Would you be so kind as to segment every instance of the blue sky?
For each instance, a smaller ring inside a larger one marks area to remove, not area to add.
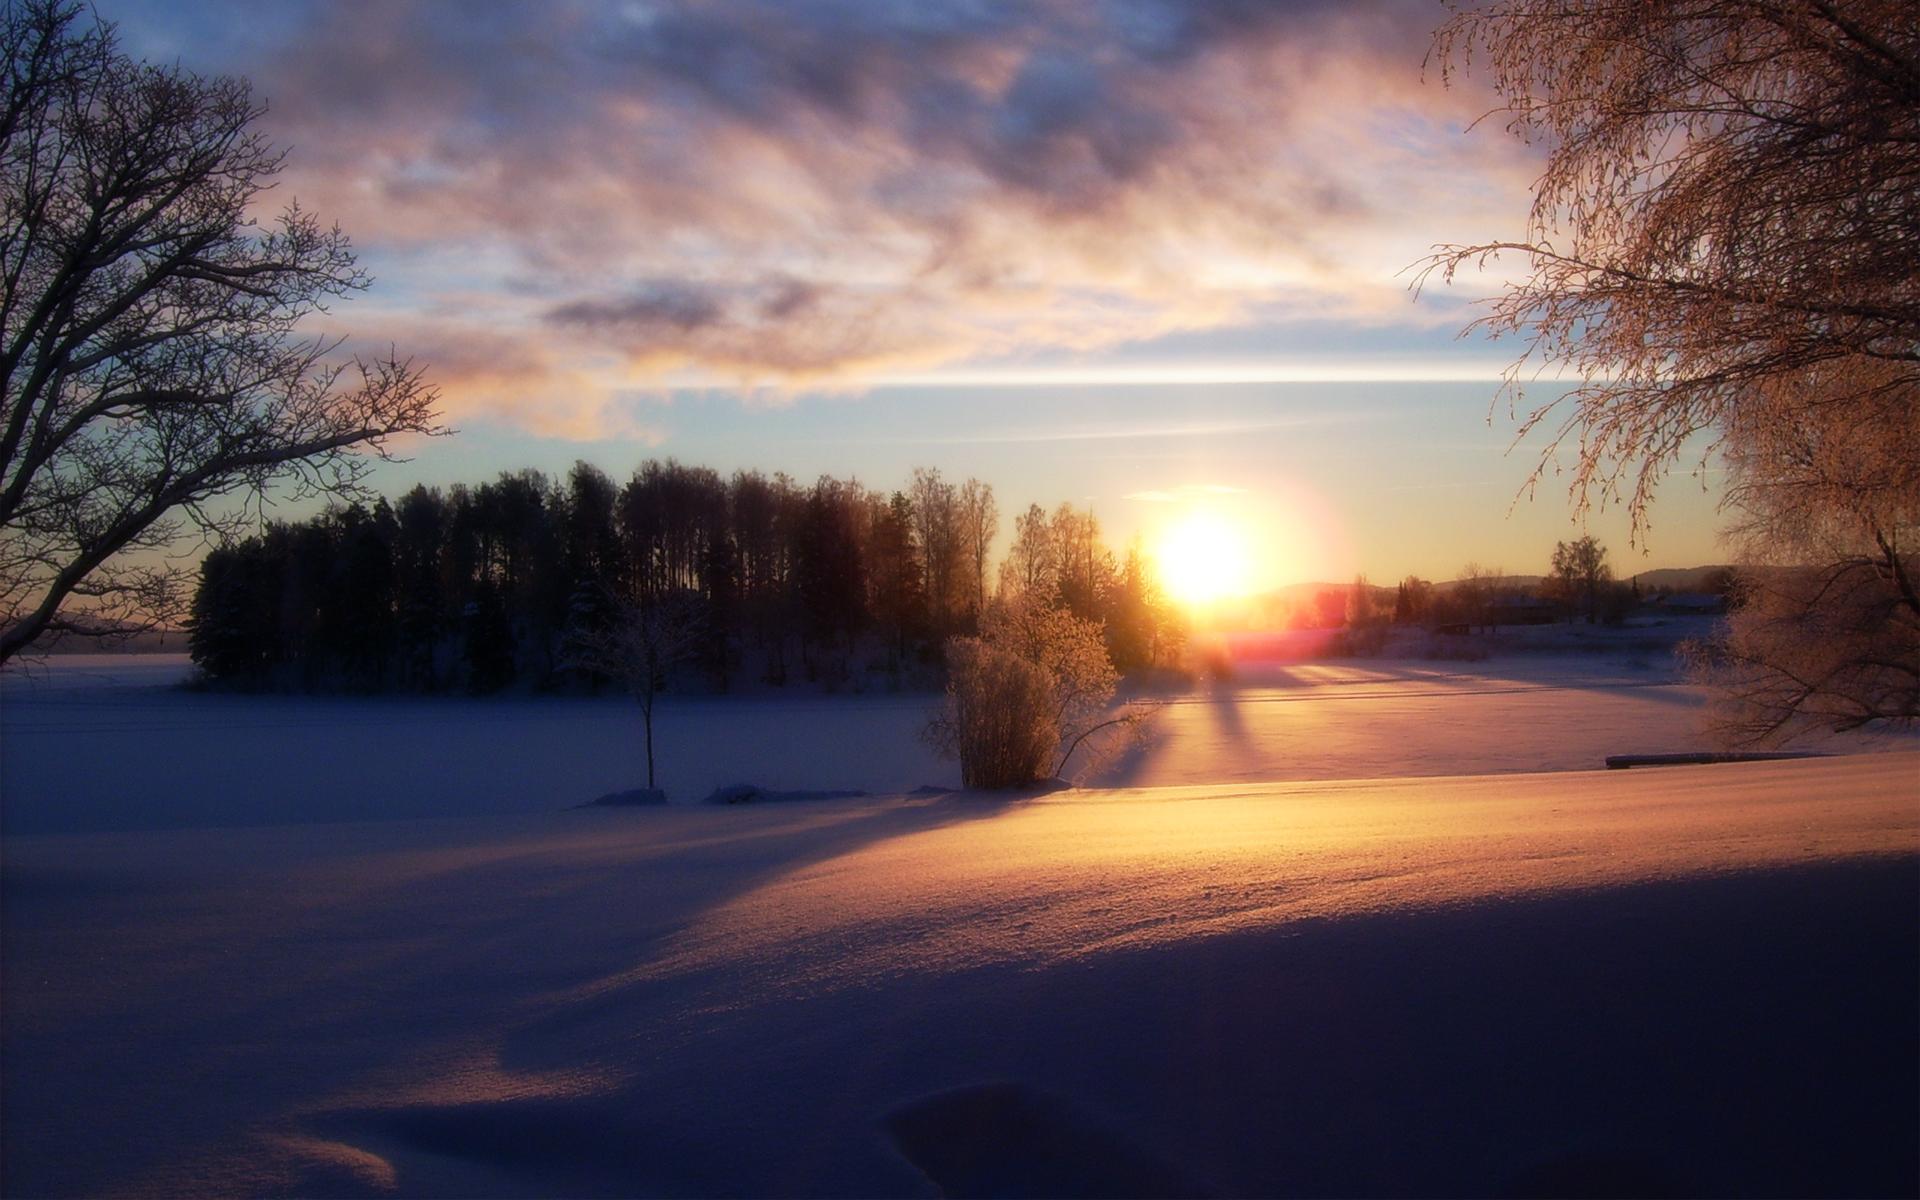
[[[383,489],[477,479],[523,464],[557,472],[583,457],[622,477],[645,455],[900,486],[916,465],[993,482],[1006,515],[1028,503],[1091,502],[1115,541],[1153,530],[1193,504],[1228,510],[1275,548],[1257,578],[1451,576],[1466,561],[1541,571],[1555,539],[1577,534],[1559,481],[1513,505],[1541,447],[1508,450],[1513,422],[1486,419],[1498,372],[1518,347],[1456,336],[1497,275],[1412,296],[1408,268],[1436,245],[1520,234],[1539,151],[1506,138],[1474,80],[1444,88],[1421,64],[1439,9],[1423,4],[1130,0],[1024,5],[807,0],[760,3],[321,4],[103,0],[129,52],[209,73],[245,74],[269,107],[263,126],[291,155],[266,211],[293,198],[349,230],[377,284],[319,326],[429,363],[459,433],[378,474]],[[1591,521],[1622,567],[1715,561],[1713,490],[1682,476],[1661,493],[1648,558],[1635,556],[1614,513]]]

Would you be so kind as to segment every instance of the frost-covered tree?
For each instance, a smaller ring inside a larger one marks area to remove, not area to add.
[[[999,513],[991,485],[970,477],[960,488],[957,496],[958,529],[966,596],[966,610],[971,623],[977,625],[987,605],[988,593],[988,567],[992,546],[998,531]]]
[[[112,29],[65,0],[17,0],[0,10],[6,93],[0,104],[0,663],[48,633],[119,631],[166,617],[178,607],[183,571],[154,563],[192,527],[221,536],[244,522],[241,500],[273,488],[283,495],[359,493],[369,454],[384,457],[397,435],[436,431],[435,394],[413,367],[397,360],[340,362],[337,342],[297,334],[300,320],[367,284],[345,235],[292,204],[268,225],[253,216],[283,159],[254,126],[262,110],[245,81],[136,62],[118,51]]]
[[[1825,714],[1830,702],[1869,719],[1914,720],[1920,713],[1897,680],[1909,622],[1920,618],[1911,565],[1920,494],[1920,112],[1920,9],[1909,0],[1518,0],[1461,11],[1438,32],[1435,50],[1445,72],[1484,70],[1504,99],[1511,132],[1548,148],[1523,238],[1442,249],[1428,268],[1445,276],[1505,255],[1525,268],[1477,327],[1529,339],[1506,389],[1530,429],[1552,431],[1541,470],[1557,468],[1556,450],[1570,445],[1574,503],[1624,501],[1641,536],[1657,481],[1702,442],[1725,451],[1738,538],[1753,565],[1786,564],[1736,622],[1731,656],[1741,665],[1739,692]],[[1530,408],[1521,384],[1542,374],[1581,381],[1564,399]],[[1778,712],[1751,729],[1790,730],[1796,723]],[[1842,628],[1853,631],[1816,648],[1801,640]],[[1851,663],[1829,660],[1837,644],[1853,647]]]
[[[1920,559],[1913,548],[1920,535],[1920,406],[1910,393],[1890,387],[1852,405],[1854,420],[1837,421],[1785,391],[1762,395],[1731,430],[1733,472],[1729,503],[1738,518],[1731,532],[1745,562],[1724,642],[1697,655],[1705,677],[1720,687],[1712,712],[1715,730],[1730,744],[1773,743],[1814,728],[1852,728],[1876,722],[1908,726],[1920,720]]]
[[[1137,727],[1151,711],[1142,703],[1113,704],[1119,677],[1109,657],[1101,623],[1078,618],[1064,609],[1029,604],[1001,604],[988,611],[979,638],[954,638],[948,645],[950,682],[944,707],[930,720],[925,736],[937,750],[961,760],[963,780],[970,787],[1012,786],[1063,775],[1072,759],[1096,734],[1108,729]]]
[[[940,754],[959,760],[963,787],[991,789],[1024,786],[1049,775],[1060,732],[1054,721],[1054,692],[1051,679],[1041,667],[1018,654],[977,637],[952,638],[946,652],[950,680],[944,704],[927,725],[924,737]]]
[[[999,594],[1003,599],[1016,602],[1049,603],[1056,593],[1059,573],[1058,550],[1054,540],[1052,523],[1046,510],[1037,504],[1032,504],[1025,512],[1016,516],[1014,524],[1014,539],[1000,569]]]

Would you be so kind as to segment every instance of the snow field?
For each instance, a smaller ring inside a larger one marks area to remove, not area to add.
[[[1698,696],[1658,669],[1591,655],[1563,662],[1277,664],[1163,707],[1153,736],[1089,778],[1153,784],[1020,798],[903,793],[953,777],[914,738],[929,696],[677,701],[662,712],[663,781],[681,802],[740,780],[784,790],[864,787],[874,798],[747,806],[571,807],[643,781],[632,703],[614,699],[381,700],[188,694],[168,689],[177,661],[68,660],[0,689],[0,1194],[829,1195],[1531,1194],[1583,1187],[1622,1194],[1893,1194],[1920,1180],[1920,756],[1912,752],[1624,772],[1577,770],[1611,753],[1693,748]],[[1912,741],[1848,739],[1835,748],[1898,750]]]
[[[1881,1191],[1914,1161],[1914,1004],[1920,1000],[1920,758],[1871,756],[1668,770],[1082,792],[1000,803],[973,796],[749,807],[588,810],[492,818],[5,838],[5,1190],[10,1193],[833,1194],[1428,1191],[1494,1193],[1598,1162],[1616,1178],[1692,1192]]]

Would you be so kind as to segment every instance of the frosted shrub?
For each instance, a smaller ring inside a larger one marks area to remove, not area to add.
[[[961,638],[948,642],[950,681],[946,705],[930,722],[925,735],[940,753],[960,759],[964,786],[987,788],[1018,786],[1065,773],[1068,763],[1085,747],[1081,762],[1113,748],[1110,737],[1104,744],[1094,737],[1107,729],[1139,729],[1152,706],[1137,700],[1113,707],[1119,677],[1108,655],[1101,625],[1056,608],[1017,602],[996,605],[984,617],[981,638]]]
[[[1031,783],[1047,776],[1060,734],[1054,715],[1055,704],[1052,680],[1043,668],[1014,653],[975,638],[957,638],[947,644],[950,677],[945,708],[928,724],[927,739],[944,755],[960,759],[963,786],[970,788],[1006,788]]]
[[[1898,574],[1867,554],[1849,560],[1830,550],[1837,561],[1824,568],[1777,568],[1748,573],[1744,601],[1730,616],[1724,641],[1685,647],[1696,678],[1718,689],[1709,710],[1709,732],[1729,746],[1772,745],[1823,729],[1843,731],[1880,723],[1900,728],[1920,722],[1920,618],[1903,582],[1911,576],[1909,560],[1896,557]]]

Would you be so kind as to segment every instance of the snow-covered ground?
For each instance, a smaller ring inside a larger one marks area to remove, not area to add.
[[[638,706],[621,697],[376,698],[235,695],[178,691],[189,670],[183,655],[75,656],[0,675],[0,831],[9,834],[204,827],[544,812],[646,783]],[[1700,691],[1679,682],[1669,660],[1628,652],[1617,655],[1515,655],[1468,663],[1391,660],[1243,665],[1238,679],[1167,698],[1136,746],[1075,774],[1091,786],[1165,786],[1227,782],[1480,774],[1597,768],[1608,755],[1703,750]],[[693,803],[726,785],[899,794],[923,785],[956,786],[957,767],[939,760],[917,735],[936,698],[925,694],[838,696],[665,697],[656,718],[658,781],[676,803]],[[1851,736],[1824,745],[1842,751],[1920,747],[1915,737]]]
[[[1912,1190],[1916,1157],[1916,1005],[1920,1005],[1920,759],[1876,756],[1649,771],[1076,793],[999,804],[976,796],[761,807],[592,810],[505,817],[4,839],[4,1190],[9,1194],[934,1194],[1499,1194],[1570,1189],[1677,1194],[1876,1194]]]
[[[1166,784],[1022,799],[898,794],[953,775],[913,740],[927,697],[680,701],[662,714],[663,782],[682,800],[729,781],[895,793],[863,799],[722,808],[571,809],[581,800],[638,782],[630,701],[373,700],[214,696],[166,690],[167,662],[80,660],[0,682],[0,1194],[883,1195],[1381,1194],[1902,1194],[1920,1185],[1920,754],[1901,753],[1625,772],[1588,771],[1604,754],[1692,747],[1698,697],[1652,667],[1532,659],[1278,667],[1166,707],[1152,742],[1104,767],[1104,778]]]
[[[1204,684],[1193,693],[1165,698],[1145,741],[1082,780],[1095,785],[1171,786],[1203,782],[1365,778],[1596,769],[1611,755],[1678,753],[1717,749],[1703,730],[1706,692],[1685,682],[1668,661],[1659,656],[1532,653],[1464,663],[1393,659],[1243,664],[1232,682]],[[1920,740],[1909,733],[1858,733],[1803,740],[1798,747],[1835,754],[1920,748]]]
[[[624,697],[321,697],[184,692],[174,686],[189,674],[184,656],[54,657],[31,673],[0,674],[0,830],[7,834],[487,815],[549,811],[646,784],[646,759],[638,705]],[[719,787],[743,782],[786,790],[854,789],[878,793],[958,778],[916,736],[933,701],[926,695],[837,697],[801,694],[792,697],[664,698],[655,719],[658,780],[676,802],[697,802]]]

